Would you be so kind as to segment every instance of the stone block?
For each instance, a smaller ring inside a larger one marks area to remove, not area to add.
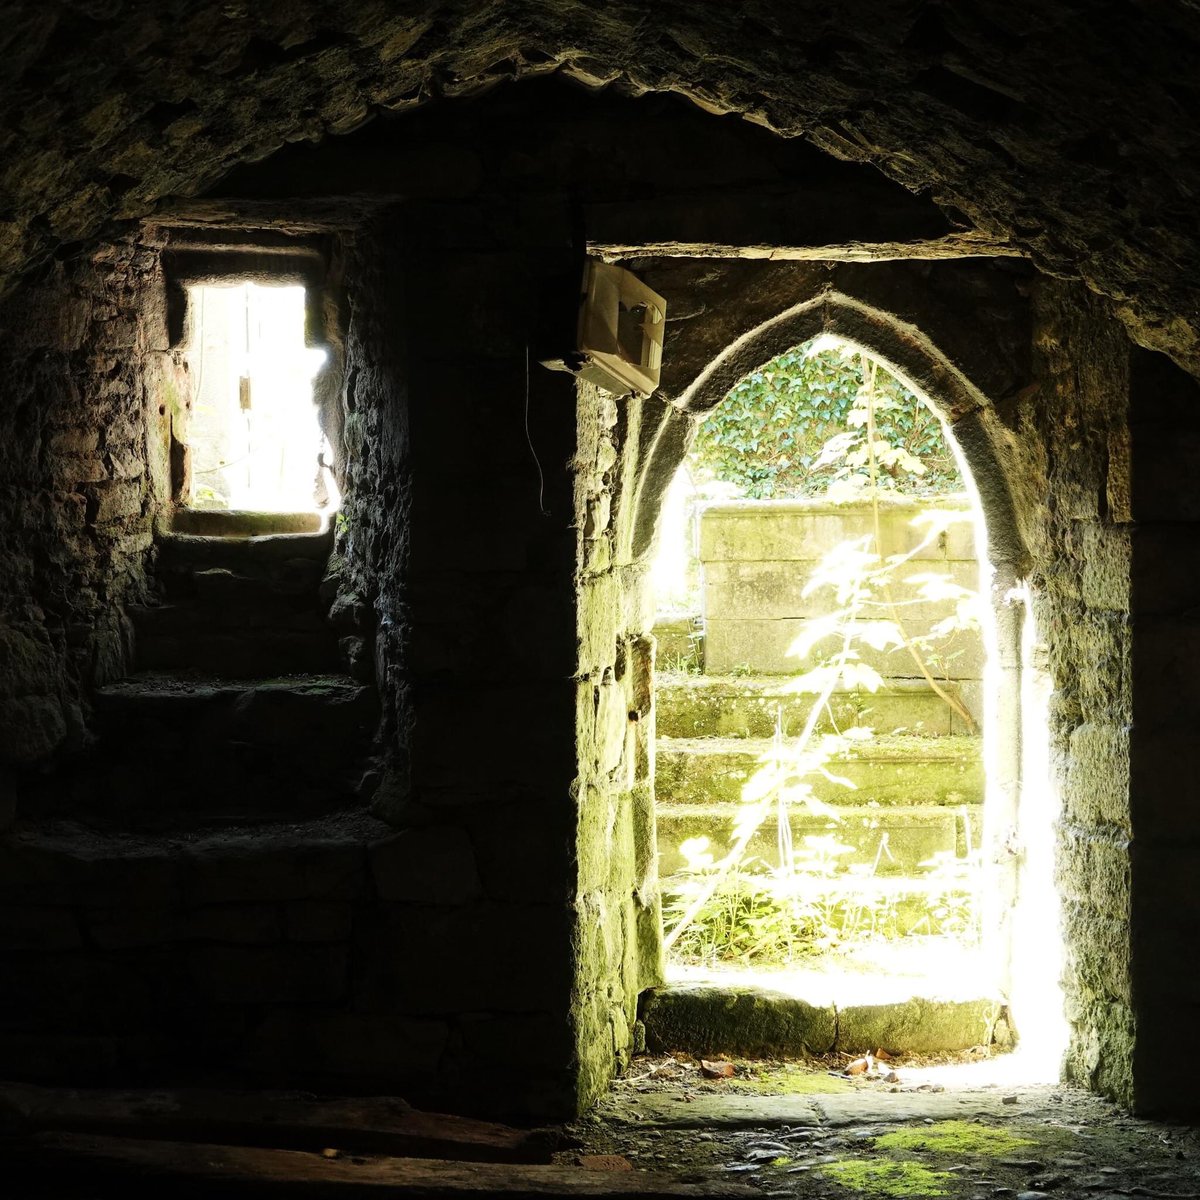
[[[415,787],[480,786],[493,793],[497,787],[520,785],[558,789],[568,787],[577,770],[571,723],[575,685],[570,679],[536,684],[486,687],[472,686],[437,687],[432,685],[413,688],[412,769]]]
[[[215,1004],[314,1003],[336,1003],[346,998],[349,979],[349,957],[347,949],[340,946],[291,945],[287,946],[203,946],[192,949],[188,955],[188,967],[197,994]]]
[[[705,670],[717,675],[741,672],[789,675],[798,674],[831,658],[840,647],[840,641],[831,635],[818,644],[802,659],[792,652],[793,643],[808,629],[808,620],[796,618],[776,619],[745,619],[705,618]],[[978,632],[962,630],[928,642],[922,652],[935,677],[956,680],[982,678],[985,658],[983,644]],[[908,652],[903,647],[884,651],[875,650],[857,635],[853,646],[860,660],[878,671],[885,679],[921,679],[921,672]]]
[[[777,716],[781,716],[784,736],[798,735],[807,720],[816,697],[787,691],[787,681],[774,677],[660,674],[656,690],[656,731],[659,737],[676,738],[731,737],[768,738],[774,734]],[[863,690],[833,692],[828,706],[833,715],[823,709],[817,728],[821,734],[863,725],[878,734],[906,733],[940,737],[955,732],[955,715],[950,707],[922,681],[895,681],[873,693]],[[944,685],[951,695],[962,695],[962,684],[950,683]]]
[[[1130,844],[1127,838],[1107,830],[1097,831],[1079,827],[1060,825],[1056,853],[1056,881],[1063,899],[1078,902],[1090,909],[1109,917],[1128,920],[1130,900]]]
[[[187,899],[191,905],[300,900],[350,900],[366,895],[367,865],[365,846],[345,841],[261,841],[233,835],[225,839],[190,847],[185,851]]]
[[[187,914],[186,933],[189,940],[218,942],[232,944],[262,945],[278,942],[283,934],[280,910],[275,905],[214,905],[192,910]]]
[[[1200,718],[1200,675],[1192,668],[1200,652],[1200,621],[1190,617],[1167,617],[1139,620],[1133,630],[1132,664],[1134,716],[1138,725],[1168,726]]]
[[[547,1012],[491,1015],[471,1014],[462,1017],[458,1024],[463,1057],[500,1070],[509,1069],[515,1061],[534,1071],[565,1071],[569,1069],[576,1051],[575,1033],[565,1012],[556,1015]]]
[[[1132,603],[1138,616],[1181,616],[1200,606],[1200,527],[1193,523],[1144,523],[1137,526],[1131,533],[1131,581]]]
[[[1064,949],[1063,976],[1064,993],[1071,1004],[1085,1009],[1106,1007],[1117,1002],[1129,1005],[1133,991],[1133,983],[1130,952],[1130,924],[1127,915],[1110,915],[1084,902],[1068,900],[1063,904],[1061,922]]]
[[[861,807],[873,802],[880,805],[952,805],[981,803],[984,785],[981,739],[963,737],[924,738],[900,735],[878,737],[835,752],[825,765],[834,776],[850,780],[849,788],[812,769],[806,779],[818,799],[841,808]],[[712,738],[679,740],[660,738],[657,746],[656,799],[661,803],[688,804],[740,803],[745,784],[776,751],[767,739]]]
[[[466,1012],[522,1012],[566,1004],[571,984],[572,921],[567,907],[486,904],[448,909],[391,904],[355,923],[355,1006],[365,1011],[427,1015]]]
[[[702,563],[725,560],[763,562],[818,559],[841,544],[874,536],[874,520],[870,507],[859,504],[834,504],[824,501],[741,501],[705,507],[700,520],[699,557]],[[912,553],[925,538],[927,527],[919,522],[919,514],[929,509],[961,513],[965,519],[956,521],[915,555],[918,559],[936,561],[972,560],[976,557],[974,528],[969,509],[947,501],[884,500],[881,515],[882,544],[877,548],[884,557]]]
[[[950,1001],[913,998],[908,1002],[839,1008],[837,1046],[841,1052],[860,1053],[880,1048],[896,1053],[936,1053],[954,1051],[991,1043],[993,1027],[1000,1010],[999,1002],[989,999]]]
[[[692,1055],[715,1057],[723,1053],[762,1057],[803,1057],[826,1054],[834,1049],[837,1036],[837,1013],[832,1006],[818,1007],[767,989],[675,985],[649,992],[642,1000],[642,1019],[645,1024],[647,1049],[655,1053],[683,1050]]]
[[[247,1061],[252,1068],[277,1077],[294,1075],[299,1063],[308,1075],[387,1085],[388,1090],[397,1090],[407,1084],[423,1083],[437,1071],[449,1040],[449,1026],[445,1021],[409,1018],[394,1014],[351,1012],[276,1010],[269,1012],[250,1039]]]
[[[70,873],[73,892],[80,903],[92,908],[122,907],[126,908],[169,909],[179,906],[183,879],[182,862],[172,848],[149,843],[127,846],[115,840],[97,847],[85,842],[66,857],[64,864]]]
[[[91,1035],[66,1032],[20,1033],[0,1032],[0,1059],[5,1065],[5,1072],[9,1077],[41,1083],[57,1083],[76,1085],[94,1078],[98,1082],[110,1077],[119,1060],[119,1039],[109,1035]]]
[[[286,904],[283,911],[284,931],[286,940],[300,942],[339,942],[348,941],[352,932],[353,910],[350,903],[300,900]]]
[[[747,619],[766,620],[820,617],[838,608],[836,596],[830,587],[818,588],[806,595],[805,590],[819,563],[813,560],[761,561],[725,561],[704,564],[703,607],[707,619]],[[954,602],[921,600],[930,575],[976,593],[980,585],[979,565],[973,561],[936,562],[919,560],[896,570],[889,590],[905,629],[914,634],[924,633],[934,624],[955,615]],[[884,591],[880,588],[863,610],[864,617],[875,620],[893,619]]]
[[[140,475],[136,478],[90,483],[84,490],[94,508],[88,510],[93,523],[102,526],[141,516],[146,484]]]
[[[1200,494],[1194,488],[1179,487],[1180,479],[1194,479],[1200,472],[1200,430],[1178,423],[1139,422],[1133,426],[1132,483],[1131,489],[1133,518],[1138,522],[1194,522],[1200,520]]]
[[[52,951],[79,948],[82,944],[78,917],[75,910],[67,907],[27,906],[0,904],[0,950],[31,950]]]
[[[86,919],[89,933],[95,945],[107,950],[117,950],[166,945],[181,939],[185,918],[174,906],[147,904],[141,907],[103,908],[86,910]]]
[[[472,839],[483,890],[489,899],[508,904],[565,905],[577,884],[572,865],[576,851],[577,825],[575,806],[568,794],[550,801],[530,798],[476,805],[463,815]],[[513,869],[518,860],[523,869]]]
[[[481,898],[483,891],[470,838],[464,829],[451,826],[404,830],[370,848],[370,861],[377,894],[386,902],[438,905],[466,904]]]
[[[1126,725],[1096,724],[1079,725],[1070,733],[1066,783],[1063,792],[1064,819],[1079,824],[1109,825],[1128,832],[1130,825],[1130,727]]]
[[[56,696],[44,695],[27,695],[16,699],[0,698],[0,763],[32,763],[49,755],[62,743],[67,734],[67,724],[62,705]]]

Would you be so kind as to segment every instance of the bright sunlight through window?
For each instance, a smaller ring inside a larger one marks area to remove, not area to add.
[[[194,331],[189,356],[195,396],[189,441],[192,455],[191,507],[275,511],[310,511],[334,502],[331,474],[322,465],[323,439],[313,398],[313,380],[325,358],[325,351],[305,346],[305,292],[302,286],[268,286],[248,283],[231,286],[197,286],[190,289]]]

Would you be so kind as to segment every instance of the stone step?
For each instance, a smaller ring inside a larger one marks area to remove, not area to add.
[[[808,780],[817,799],[836,805],[953,805],[981,803],[985,792],[981,739],[964,737],[878,736],[837,754],[825,765],[832,774],[849,779],[855,786],[852,790],[815,773]],[[659,804],[686,804],[741,803],[743,785],[762,767],[764,758],[773,749],[772,740],[757,738],[710,738],[682,739],[661,737],[656,739],[655,795]]]
[[[333,530],[311,533],[283,533],[248,536],[215,536],[168,532],[158,536],[160,570],[170,571],[196,571],[214,568],[221,568],[243,574],[271,574],[286,568],[288,564],[301,562],[325,564],[333,546]]]
[[[676,984],[647,993],[640,1012],[645,1024],[647,1048],[653,1052],[683,1051],[693,1055],[803,1058],[837,1052],[856,1054],[882,1048],[894,1053],[943,1053],[992,1043],[1002,1006],[994,999],[946,1000],[915,997],[904,1002],[862,1005],[812,1004],[766,987]],[[861,1113],[863,1095],[855,1094],[851,1100]],[[813,1126],[828,1122],[824,1114],[814,1115]],[[819,1098],[827,1108],[831,1099],[824,1094]],[[638,1114],[653,1123],[653,1112]],[[804,1120],[789,1117],[798,1126]],[[766,1124],[760,1119],[746,1124]]]
[[[982,827],[982,806],[976,805],[963,809],[928,805],[907,805],[882,808],[844,808],[834,817],[794,805],[789,813],[789,825],[796,858],[828,876],[870,866],[878,875],[920,878],[930,870],[922,865],[938,855],[963,855],[979,844]],[[735,823],[744,810],[739,804],[659,804],[656,808],[656,826],[661,876],[669,876],[687,864],[678,847],[688,839],[707,837],[709,851],[717,861],[731,849],[735,840]],[[749,841],[744,854],[773,867],[778,865],[777,818],[772,813]]]
[[[265,606],[273,603],[288,602],[297,597],[306,597],[312,606],[317,604],[317,591],[323,572],[323,563],[302,559],[289,561],[273,571],[245,573],[221,567],[182,570],[160,569],[158,575],[169,601],[200,600],[219,605],[258,603]]]
[[[242,538],[267,535],[323,532],[327,518],[318,512],[286,512],[180,508],[173,511],[166,522],[165,531],[180,534]]]
[[[342,809],[353,803],[378,723],[378,702],[375,690],[335,674],[249,680],[147,673],[96,689],[94,725],[98,741],[60,782],[57,804],[66,811],[84,810],[98,819],[117,819],[133,828],[176,828],[185,824],[242,823],[305,818]]]
[[[341,667],[336,634],[328,625],[317,629],[250,628],[234,631],[208,629],[181,621],[172,628],[138,628],[135,644],[135,660],[140,671],[199,671],[241,680],[336,672]]]
[[[127,611],[139,636],[185,638],[194,633],[215,632],[244,633],[254,637],[262,630],[276,630],[310,634],[319,638],[330,631],[323,608],[311,590],[293,593],[282,593],[270,585],[251,580],[244,586],[230,586],[223,597],[207,594],[163,604],[128,606]]]
[[[659,672],[655,682],[656,726],[659,736],[674,738],[724,737],[767,738],[774,733],[777,713],[781,715],[785,737],[800,733],[816,697],[786,691],[789,680],[776,676],[697,675]],[[822,733],[858,726],[868,727],[876,733],[936,737],[969,733],[965,721],[922,680],[918,681],[892,681],[874,693],[859,689],[835,691],[816,728]],[[951,696],[961,697],[961,685],[953,682],[942,685]]]

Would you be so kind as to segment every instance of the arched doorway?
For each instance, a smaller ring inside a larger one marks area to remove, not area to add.
[[[978,514],[987,651],[982,690],[986,798],[983,834],[983,900],[989,983],[1008,1005],[1026,1051],[1020,1071],[1056,1079],[1066,1038],[1058,980],[1061,950],[1053,881],[1053,822],[1058,808],[1049,770],[1046,704],[1050,686],[1024,580],[1030,562],[996,441],[1000,431],[988,398],[917,327],[857,298],[825,292],[745,331],[681,388],[675,403],[693,423],[716,406],[746,371],[811,338],[832,339],[881,363],[936,412],[942,421]],[[682,461],[688,439],[675,434],[656,443],[659,462],[642,475],[654,513],[661,511],[665,463]]]

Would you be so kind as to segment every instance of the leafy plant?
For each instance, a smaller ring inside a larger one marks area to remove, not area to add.
[[[938,418],[911,390],[863,356],[819,339],[783,353],[740,381],[702,423],[690,455],[695,475],[737,485],[749,499],[823,494],[831,488],[852,491],[870,482],[862,425],[856,425],[866,382],[863,371],[872,370],[879,445],[876,450],[879,487],[911,494],[927,494],[957,490],[962,483]]]

